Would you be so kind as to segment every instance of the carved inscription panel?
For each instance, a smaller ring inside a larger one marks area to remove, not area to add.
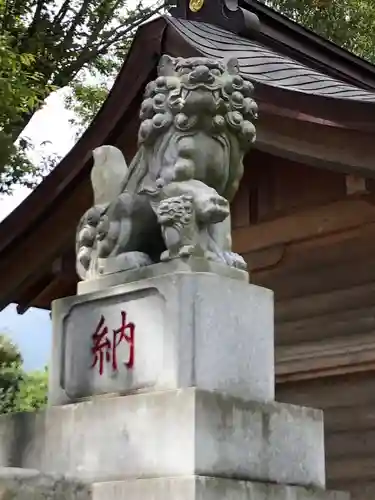
[[[156,289],[147,289],[138,292],[88,301],[74,306],[64,320],[61,385],[71,398],[80,398],[95,394],[116,393],[129,393],[156,385],[158,378],[163,366],[164,299]]]

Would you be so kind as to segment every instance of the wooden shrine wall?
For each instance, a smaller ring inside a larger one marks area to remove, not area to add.
[[[374,500],[375,493],[375,203],[370,184],[348,178],[345,175],[294,164],[259,153],[255,153],[247,159],[245,179],[233,204],[233,237],[235,249],[243,254],[249,263],[252,282],[274,289],[275,296],[277,400],[282,401],[325,409],[326,450],[328,487],[352,490],[354,500]]]

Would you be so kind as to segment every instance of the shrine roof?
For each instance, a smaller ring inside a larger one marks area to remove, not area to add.
[[[242,76],[253,82],[299,92],[346,100],[352,100],[368,102],[375,102],[375,92],[366,90],[325,74],[267,47],[262,43],[252,40],[210,24],[165,16],[166,19],[186,42],[192,46],[204,56],[220,59],[237,58]]]

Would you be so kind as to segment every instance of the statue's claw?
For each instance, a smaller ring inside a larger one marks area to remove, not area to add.
[[[231,267],[246,271],[247,269],[247,264],[246,262],[241,255],[238,254],[233,252],[224,252],[223,255],[224,258],[226,263]]]

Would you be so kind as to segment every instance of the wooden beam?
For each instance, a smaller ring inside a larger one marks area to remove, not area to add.
[[[375,462],[373,456],[361,457],[345,456],[347,457],[330,461],[326,469],[331,481],[336,481],[345,479],[345,481],[355,481],[359,482],[364,481],[372,481],[375,476]],[[367,496],[367,499],[361,495],[357,496],[358,500],[373,500],[373,496]]]
[[[351,174],[345,176],[346,190],[346,192],[348,196],[361,194],[359,195],[361,195],[369,193],[369,191],[366,184],[366,178],[357,175]]]
[[[353,124],[354,128],[332,124],[323,120],[309,121],[293,116],[283,116],[270,111],[267,107],[262,111],[261,105],[259,113],[260,118],[257,124],[257,138],[256,147],[260,150],[280,157],[312,166],[341,172],[349,174],[353,173],[367,177],[375,178],[375,158],[374,131],[357,129],[358,124]]]
[[[243,256],[247,263],[250,273],[255,271],[259,271],[271,268],[278,265],[282,260],[285,254],[286,245],[280,244],[257,251],[257,250],[243,254]]]
[[[19,304],[16,311],[20,314],[24,313],[31,307],[38,307],[44,309],[50,309],[52,301],[58,298],[75,293],[76,289],[77,278],[75,270],[75,258],[74,249],[72,248],[50,263],[50,272],[38,281],[39,287],[34,286],[36,277],[30,277],[31,287],[25,287],[25,283],[18,298]]]
[[[350,373],[375,371],[375,340],[372,332],[368,334],[358,335],[341,338],[328,338],[327,340],[315,342],[303,342],[299,344],[290,346],[285,346],[276,348],[276,379],[277,383],[281,383],[341,375]]]
[[[375,429],[375,403],[368,403],[360,405],[356,404],[352,406],[339,406],[335,408],[329,408],[325,409],[324,419],[325,421],[325,429],[328,433],[335,432],[344,432],[356,430],[366,430]],[[372,377],[372,373],[368,375]]]
[[[275,312],[275,320],[280,326],[303,321],[304,319],[309,318],[311,322],[315,317],[328,317],[325,315],[340,314],[344,311],[350,311],[362,308],[371,308],[375,303],[375,283],[371,282],[345,289],[332,291],[324,293],[312,294],[307,297],[296,297],[296,298],[277,302]]]
[[[311,317],[307,316],[298,320],[280,323],[276,322],[276,344],[282,349],[283,347],[288,348],[293,344],[302,343],[308,348],[310,341],[319,341],[324,342],[328,339],[339,337],[343,340],[351,335],[358,336],[363,333],[369,333],[375,331],[375,304],[374,295],[371,294],[372,302],[366,306],[358,306],[348,305],[346,309],[344,305],[338,310],[332,310],[326,313],[322,312]],[[304,298],[314,304],[314,296],[310,295]],[[276,304],[276,311],[279,305]],[[332,292],[333,295],[338,292]]]
[[[310,407],[319,408],[328,413],[335,409],[347,407],[358,408],[368,405],[375,406],[375,378],[372,372],[359,372],[338,376],[306,380],[302,383],[298,382],[286,382],[277,384],[277,400],[291,403],[297,405],[309,405]]]
[[[50,282],[53,278],[53,274],[45,274],[36,276],[34,275],[30,281],[29,279],[29,284],[25,284],[23,288],[19,293],[16,298],[17,306],[17,313],[22,315],[31,307],[34,297],[41,293]]]
[[[75,294],[76,290],[76,285],[75,281],[70,280],[66,278],[60,276],[55,278],[37,295],[33,299],[29,306],[37,307],[45,309],[50,309],[52,301],[57,299],[63,297]]]
[[[375,207],[364,197],[360,199],[345,200],[307,210],[244,228],[238,228],[233,231],[233,242],[235,251],[242,254],[287,243],[321,237],[328,234],[342,231],[375,222]]]

